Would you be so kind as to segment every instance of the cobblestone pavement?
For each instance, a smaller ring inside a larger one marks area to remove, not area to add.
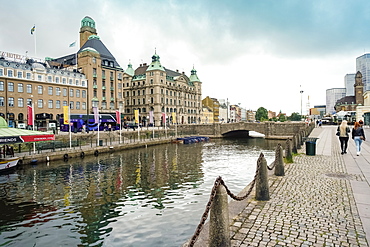
[[[331,145],[331,155],[324,155],[308,156],[302,153],[294,157],[294,164],[286,165],[285,176],[276,178],[270,188],[270,200],[264,202],[252,200],[235,219],[231,227],[231,236],[232,246],[369,246],[367,242],[366,237],[356,205],[350,181],[364,181],[364,176],[360,174],[348,174],[342,157],[339,150],[339,145]],[[339,142],[334,134],[329,137],[332,143]]]

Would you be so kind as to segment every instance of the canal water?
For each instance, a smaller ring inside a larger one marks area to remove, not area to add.
[[[74,159],[67,162],[55,162],[33,166],[24,166],[10,174],[0,176],[0,246],[152,246],[180,246],[192,236],[208,201],[211,189],[216,178],[220,175],[233,193],[237,194],[252,181],[255,173],[257,157],[263,152],[269,164],[273,161],[275,148],[278,142],[257,138],[250,139],[214,140],[209,142],[186,145],[180,144],[169,144],[137,149],[82,159]]]

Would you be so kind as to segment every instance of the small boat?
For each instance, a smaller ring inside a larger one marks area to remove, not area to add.
[[[10,157],[8,158],[0,158],[0,172],[6,171],[11,169],[15,167],[17,165],[20,158],[21,157]]]

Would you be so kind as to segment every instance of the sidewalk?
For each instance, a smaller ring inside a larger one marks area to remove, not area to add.
[[[339,139],[336,135],[336,126],[325,126],[314,130],[309,137],[318,137],[315,156],[305,156],[305,146],[300,150],[301,154],[294,157],[294,163],[286,165],[285,176],[274,178],[270,188],[270,200],[265,202],[250,200],[240,214],[234,218],[231,235],[232,246],[369,246],[370,236],[370,146],[368,142],[363,142],[361,156],[356,156],[355,143],[350,138],[348,154],[340,155]],[[365,129],[366,134],[370,142],[370,129]]]

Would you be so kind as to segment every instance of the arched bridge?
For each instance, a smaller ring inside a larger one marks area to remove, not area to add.
[[[234,132],[241,131],[246,132],[253,131],[264,134],[266,139],[285,139],[289,138],[298,133],[302,130],[306,130],[310,127],[306,123],[302,122],[263,122],[259,123],[251,122],[238,122],[236,123],[223,123],[207,124],[191,125],[187,125],[179,126],[180,129],[186,130],[186,128],[190,128],[189,130],[202,135],[216,137],[222,137]]]

